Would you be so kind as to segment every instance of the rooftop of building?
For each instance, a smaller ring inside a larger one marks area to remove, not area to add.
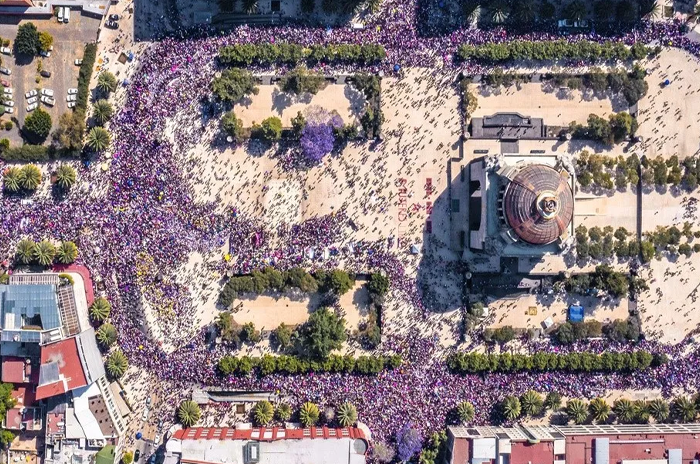
[[[87,379],[84,373],[78,349],[76,338],[72,338],[42,347],[39,383],[36,392],[36,399],[42,399],[57,395],[87,385]]]
[[[0,304],[2,308],[2,330],[50,330],[61,327],[58,307],[57,288],[55,284],[22,284],[14,285],[0,285]]]

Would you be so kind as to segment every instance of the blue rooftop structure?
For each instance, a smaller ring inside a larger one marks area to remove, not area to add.
[[[582,322],[584,318],[584,308],[579,305],[570,305],[568,309],[568,315],[569,321],[574,322]]]
[[[41,332],[61,328],[56,286],[52,284],[25,284],[23,285],[0,285],[0,307],[2,315],[0,322],[2,332],[2,341],[17,341],[39,343]]]

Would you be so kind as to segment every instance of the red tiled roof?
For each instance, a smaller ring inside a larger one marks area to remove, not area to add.
[[[53,362],[57,362],[59,370],[59,380],[54,382],[38,386],[36,393],[36,399],[41,399],[53,396],[87,385],[87,380],[85,376],[79,356],[75,337],[42,347],[41,352],[41,366]]]
[[[7,356],[2,358],[2,381],[10,383],[26,383],[25,374],[25,359],[20,357],[13,357]]]
[[[20,406],[28,407],[33,405],[35,401],[35,395],[30,386],[16,386],[11,393],[12,398],[16,400],[17,405]]]
[[[0,0],[0,7],[5,6],[14,6],[29,7],[33,6],[30,0]]]
[[[61,427],[57,424],[61,423],[65,423],[65,413],[46,413],[46,421],[47,435],[53,435],[61,432]]]
[[[339,428],[331,428],[325,427],[314,427],[302,429],[287,429],[280,427],[265,427],[248,429],[220,428],[207,428],[209,427],[183,429],[176,431],[172,437],[181,440],[248,440],[269,441],[285,439],[310,439],[321,438],[325,439],[334,438],[338,439],[343,438],[356,438],[367,439],[361,429],[353,427]]]
[[[6,414],[6,428],[12,430],[20,430],[22,421],[22,408],[13,408],[8,410]]]
[[[554,464],[554,451],[553,442],[527,443],[529,442],[513,442],[511,450],[511,464],[527,464],[531,463],[546,464]]]

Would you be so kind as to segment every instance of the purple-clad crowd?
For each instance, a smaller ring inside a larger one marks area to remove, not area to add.
[[[193,385],[220,385],[214,366],[222,352],[207,347],[203,330],[195,339],[174,341],[178,349],[167,355],[156,340],[149,339],[140,323],[141,294],[156,289],[170,304],[185,334],[195,312],[187,284],[179,284],[173,274],[192,251],[213,252],[229,240],[231,260],[220,264],[219,271],[246,272],[269,264],[283,269],[296,265],[314,265],[306,250],[312,246],[332,249],[327,265],[341,262],[353,269],[383,269],[392,279],[393,295],[417,307],[416,318],[423,318],[422,304],[415,281],[405,276],[400,258],[381,243],[347,243],[352,240],[352,220],[342,212],[272,231],[234,209],[216,214],[214,204],[196,204],[188,178],[194,166],[182,155],[203,134],[202,101],[209,98],[209,85],[216,68],[214,57],[222,45],[247,42],[291,42],[305,44],[352,42],[381,43],[389,55],[381,69],[392,70],[394,65],[432,67],[439,63],[449,64],[458,44],[511,41],[505,30],[461,30],[442,37],[420,38],[416,32],[414,2],[389,1],[382,18],[369,23],[363,31],[279,27],[263,28],[239,27],[228,35],[182,40],[166,39],[146,51],[130,84],[125,105],[110,125],[114,140],[107,172],[86,166],[80,176],[95,189],[74,193],[61,203],[48,200],[25,204],[14,198],[5,198],[0,205],[0,250],[8,256],[21,237],[66,239],[79,242],[81,261],[105,283],[107,296],[113,305],[112,318],[120,333],[119,344],[132,364],[157,374],[172,392],[186,394]],[[700,380],[700,355],[683,353],[685,345],[671,347],[642,343],[648,350],[668,352],[670,363],[653,371],[628,375],[573,375],[560,373],[492,375],[485,377],[453,375],[436,353],[439,348],[437,334],[408,328],[409,336],[386,335],[380,351],[402,353],[406,363],[397,370],[370,377],[323,374],[234,379],[228,387],[278,390],[296,403],[310,399],[324,406],[350,401],[358,406],[360,420],[368,425],[377,439],[388,439],[409,418],[424,434],[443,426],[448,411],[464,399],[475,404],[478,421],[486,421],[492,404],[502,396],[533,389],[545,392],[556,390],[565,395],[595,395],[611,388],[661,388],[669,394],[673,387],[697,385]],[[651,23],[614,40],[672,45],[700,55],[700,46],[684,37],[681,25],[674,23]],[[136,270],[145,255],[152,261],[155,271],[138,277]],[[518,37],[531,40],[555,39],[555,35],[533,34]],[[470,72],[481,71],[475,62],[461,65]],[[592,349],[630,349],[595,343]],[[595,34],[567,39],[605,40]],[[109,185],[106,194],[100,194],[97,185]],[[389,322],[409,326],[412,321]],[[558,349],[545,344],[541,349]]]

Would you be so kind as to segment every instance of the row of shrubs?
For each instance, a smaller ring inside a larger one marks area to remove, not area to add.
[[[401,365],[402,359],[400,355],[382,356],[360,356],[356,358],[349,355],[330,355],[322,361],[317,361],[302,357],[285,355],[277,356],[265,355],[261,357],[254,357],[244,356],[240,357],[225,355],[218,361],[217,368],[220,374],[225,376],[232,375],[247,375],[255,370],[259,375],[264,376],[277,373],[282,374],[302,374],[312,372],[348,373],[367,375],[375,375],[386,369],[393,370]]]
[[[651,54],[660,52],[660,47],[652,48],[639,44],[628,47],[622,43],[608,41],[601,43],[590,41],[568,42],[564,40],[535,42],[518,40],[506,43],[487,43],[479,45],[462,44],[458,49],[457,56],[462,60],[474,60],[493,63],[517,60],[552,60],[569,59],[592,60],[609,60],[622,61],[632,59],[643,59]]]
[[[249,293],[260,294],[270,291],[282,292],[295,287],[305,293],[312,293],[319,291],[326,293],[333,293],[339,296],[347,292],[354,284],[354,276],[342,270],[323,271],[319,270],[312,275],[303,268],[295,267],[285,271],[280,271],[271,267],[267,267],[260,270],[254,270],[251,274],[231,277],[222,290],[219,296],[218,303],[226,307],[230,306],[239,294]]]
[[[608,119],[592,114],[589,115],[586,125],[582,125],[572,121],[569,126],[569,131],[574,138],[581,138],[599,141],[609,146],[619,143],[635,135],[638,125],[637,119],[626,112],[617,113],[609,115]]]
[[[594,92],[601,93],[609,90],[616,94],[621,93],[625,98],[627,102],[630,106],[638,102],[648,91],[648,85],[645,79],[646,71],[640,66],[636,64],[630,73],[623,69],[616,69],[609,72],[605,72],[599,68],[595,68],[591,72],[577,75],[567,74],[548,74],[542,77],[554,86],[559,87],[566,87],[572,90],[577,90],[588,89]]]
[[[93,43],[87,43],[84,50],[83,60],[80,66],[78,80],[78,90],[75,110],[80,112],[84,115],[86,112],[89,99],[89,86],[95,63],[97,48],[97,44]]]
[[[313,62],[374,64],[385,59],[386,53],[383,46],[375,44],[363,44],[315,45],[308,48],[298,44],[280,43],[282,44],[239,44],[222,47],[219,51],[219,60],[222,65],[245,66],[256,64],[262,65],[283,64],[294,64],[309,61]]]
[[[466,374],[502,372],[537,371],[566,371],[578,373],[583,372],[627,372],[641,370],[667,362],[665,355],[655,355],[645,351],[637,351],[632,353],[618,352],[608,352],[601,354],[597,354],[586,352],[568,353],[564,354],[539,352],[533,355],[502,353],[504,354],[455,353],[448,356],[447,364],[450,369],[458,373]]]
[[[48,161],[50,157],[49,147],[41,145],[33,145],[29,144],[13,147],[9,147],[9,139],[6,143],[0,143],[0,159],[1,159],[7,162],[19,161],[23,162],[38,161]]]

